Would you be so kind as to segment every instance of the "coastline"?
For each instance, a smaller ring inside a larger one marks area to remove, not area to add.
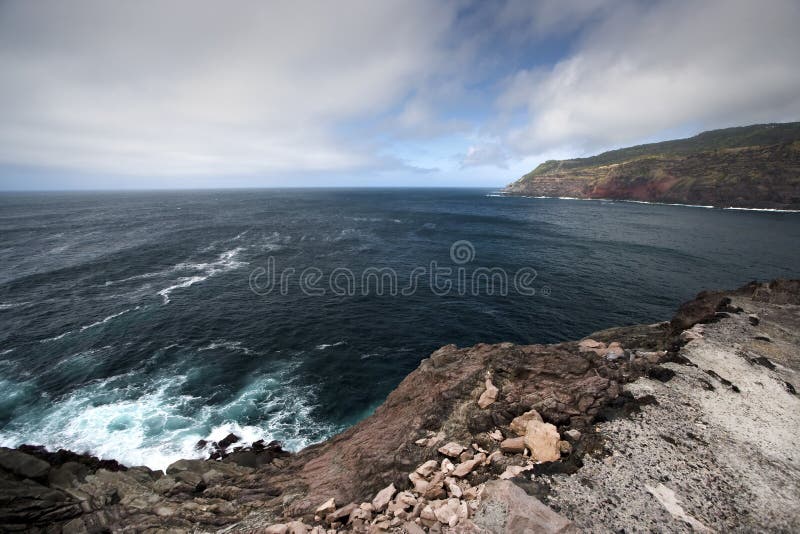
[[[469,348],[443,347],[432,354],[396,388],[372,416],[327,441],[290,455],[272,443],[235,450],[217,460],[182,460],[170,465],[166,474],[63,451],[54,453],[31,447],[0,451],[0,471],[6,483],[0,498],[1,523],[35,532],[58,527],[64,532],[130,531],[265,532],[395,531],[510,532],[515,524],[548,532],[609,531],[657,525],[664,530],[797,529],[799,513],[800,450],[791,435],[800,423],[796,388],[800,374],[800,281],[776,281],[766,284],[752,283],[736,291],[703,293],[681,307],[670,322],[608,329],[578,341],[548,345],[477,345]],[[507,511],[499,516],[492,511],[500,504]]]
[[[488,197],[515,197],[537,199],[572,200],[587,201],[612,202],[619,202],[640,204],[687,207],[726,210],[749,211],[764,212],[787,213],[800,213],[800,210],[771,208],[754,208],[742,207],[705,205],[674,203],[670,203],[651,201],[645,201],[626,199],[596,198],[591,198],[560,196],[537,196],[501,191],[485,195]]]

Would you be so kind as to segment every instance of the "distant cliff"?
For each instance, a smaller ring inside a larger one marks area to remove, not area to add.
[[[505,188],[506,194],[554,197],[595,198],[767,209],[800,209],[800,122],[791,123],[758,125],[709,131],[690,138],[636,146],[606,152],[592,157],[557,161],[547,161]]]

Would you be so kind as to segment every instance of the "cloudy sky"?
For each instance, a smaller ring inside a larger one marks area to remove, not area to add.
[[[225,1],[1,0],[0,17],[0,189],[394,185],[503,186],[547,159],[588,155],[608,148],[689,135],[714,127],[800,120],[800,2],[793,0],[652,0],[366,1],[306,2]]]

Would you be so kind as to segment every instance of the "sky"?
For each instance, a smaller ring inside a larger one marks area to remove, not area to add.
[[[0,190],[156,188],[348,186],[505,186],[547,159],[585,156],[616,147],[687,136],[712,128],[800,120],[800,8],[798,0],[476,0],[254,1],[160,0],[0,0]]]

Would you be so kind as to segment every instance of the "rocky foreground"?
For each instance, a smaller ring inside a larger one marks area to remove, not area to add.
[[[400,532],[477,532],[800,531],[800,397],[800,281],[777,281],[766,284],[753,283],[733,292],[706,292],[681,307],[671,322],[606,330],[579,341],[550,345],[478,345],[468,348],[442,347],[421,363],[368,419],[326,442],[289,455],[273,444],[236,449],[233,435],[219,446],[212,460],[179,460],[163,473],[63,451],[49,452],[35,446],[0,450],[0,529],[4,531],[59,532]]]

